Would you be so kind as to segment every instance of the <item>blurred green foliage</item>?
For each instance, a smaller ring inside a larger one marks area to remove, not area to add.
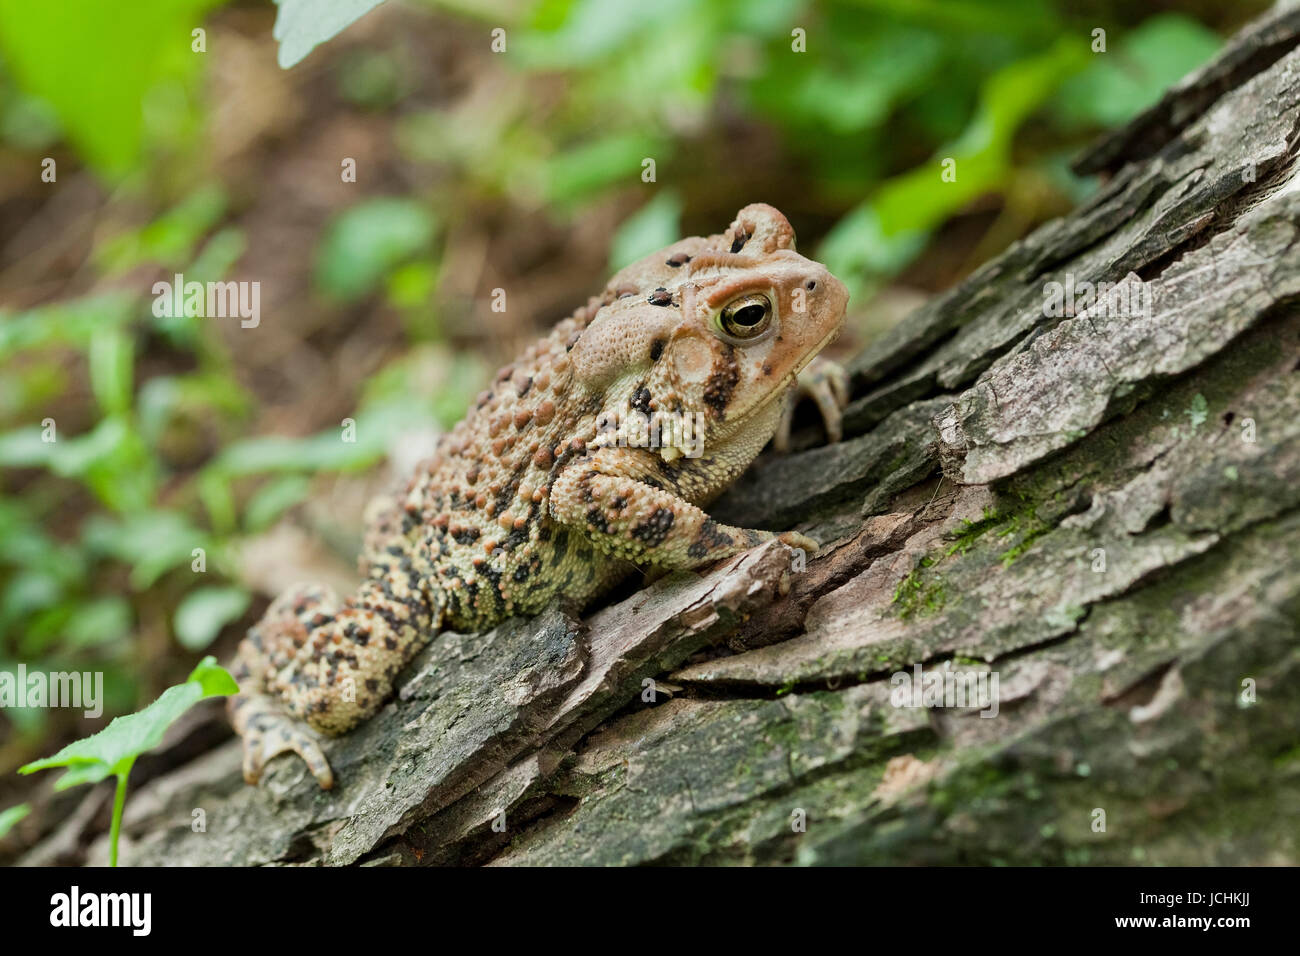
[[[0,47],[15,81],[48,108],[41,116],[55,116],[67,139],[89,163],[113,176],[123,176],[137,169],[146,144],[164,149],[193,134],[202,117],[191,95],[202,63],[191,53],[191,32],[220,0],[133,0],[129,3],[106,3],[101,0],[60,0],[56,3],[31,3],[8,0],[0,5]]]
[[[0,668],[95,663],[105,671],[109,710],[128,710],[138,697],[141,621],[161,619],[180,648],[198,653],[252,606],[232,557],[239,545],[309,496],[312,475],[372,468],[412,428],[456,422],[487,371],[473,355],[438,364],[431,390],[427,349],[454,347],[437,306],[450,227],[507,203],[563,223],[611,200],[636,209],[610,239],[609,261],[616,268],[681,236],[682,218],[727,185],[789,199],[831,224],[815,253],[852,286],[856,303],[917,260],[941,228],[982,196],[1011,197],[1023,183],[1049,181],[1064,199],[1078,200],[1092,187],[1070,176],[1064,159],[1097,130],[1126,120],[1217,49],[1218,35],[1186,14],[1117,14],[1110,4],[1058,0],[665,0],[659,3],[553,0],[489,7],[447,0],[435,5],[488,47],[490,28],[505,26],[507,52],[489,65],[511,77],[490,107],[458,111],[413,95],[415,73],[395,48],[341,49],[330,89],[347,106],[389,120],[403,161],[439,173],[422,193],[365,198],[333,213],[314,250],[312,285],[328,309],[380,302],[401,314],[411,352],[371,377],[356,408],[356,441],[342,441],[338,425],[300,438],[249,434],[257,404],[213,329],[201,319],[152,315],[148,291],[155,277],[206,281],[232,277],[250,242],[234,211],[240,183],[222,181],[204,154],[204,130],[217,106],[203,92],[210,60],[191,51],[192,32],[220,0],[62,0],[58,4],[0,0],[0,146],[32,157],[66,147],[114,192],[108,202],[148,206],[154,214],[138,226],[97,232],[89,263],[94,289],[23,310],[0,310]],[[299,60],[371,6],[370,0],[280,0],[281,62]],[[10,711],[5,714],[22,731],[37,735],[43,714]],[[299,70],[316,69],[333,54],[326,43]],[[1107,52],[1094,52],[1092,30],[1107,27]],[[640,180],[647,157],[655,160],[656,182]]]
[[[323,238],[318,254],[316,272],[318,286],[328,297],[345,302],[355,302],[365,297],[398,266],[429,246],[435,231],[434,219],[427,207],[412,199],[382,198],[367,201],[351,207],[336,218]]]

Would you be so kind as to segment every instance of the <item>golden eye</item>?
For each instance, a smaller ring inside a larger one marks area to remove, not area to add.
[[[772,315],[772,305],[768,296],[760,293],[743,296],[724,307],[719,314],[719,324],[723,332],[732,337],[746,339],[759,335],[770,326]]]

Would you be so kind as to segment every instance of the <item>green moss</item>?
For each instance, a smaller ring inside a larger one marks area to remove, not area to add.
[[[1030,500],[1025,507],[1007,516],[1003,525],[997,533],[998,538],[1017,538],[1016,543],[1001,553],[998,557],[1005,568],[1029,550],[1038,539],[1052,530],[1053,525],[1039,517],[1036,504]]]
[[[936,563],[934,559],[925,557],[917,567],[899,582],[893,597],[893,603],[899,607],[899,618],[906,619],[914,615],[922,615],[936,613],[946,604],[946,596],[943,582],[928,574],[929,569]]]
[[[958,553],[964,554],[970,550],[982,535],[999,525],[1004,519],[998,515],[995,509],[986,507],[980,520],[976,522],[963,519],[960,529],[954,539],[952,544],[945,552],[945,557]]]

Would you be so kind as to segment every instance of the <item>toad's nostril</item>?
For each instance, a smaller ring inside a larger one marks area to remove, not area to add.
[[[815,280],[809,280],[806,284],[806,289],[810,291],[814,290],[817,284]]]

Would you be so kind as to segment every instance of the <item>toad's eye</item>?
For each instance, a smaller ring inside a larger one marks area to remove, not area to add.
[[[772,305],[768,296],[760,293],[746,295],[732,302],[722,309],[719,315],[719,324],[722,331],[729,336],[743,339],[752,338],[759,335],[770,326],[772,315]]]

